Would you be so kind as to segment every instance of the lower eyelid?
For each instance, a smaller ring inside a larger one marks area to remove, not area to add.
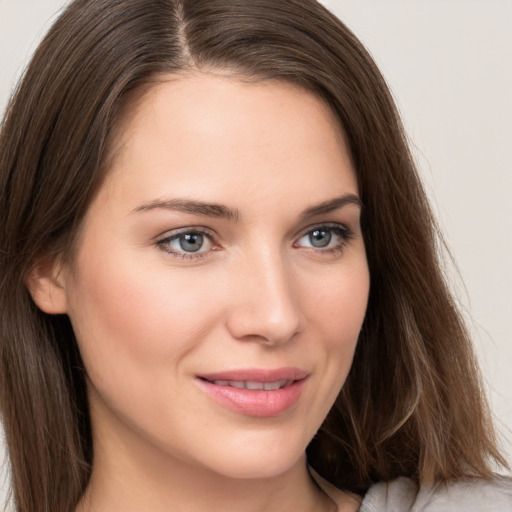
[[[193,259],[204,258],[211,252],[219,249],[219,245],[216,241],[215,237],[208,231],[200,228],[189,228],[180,230],[173,233],[169,232],[162,238],[156,241],[158,248],[175,257],[182,259]],[[300,235],[294,245],[295,246],[301,238],[316,230],[322,230],[329,231],[339,238],[338,242],[333,246],[324,248],[311,246],[297,246],[308,250],[320,253],[338,252],[344,249],[350,239],[354,237],[354,232],[346,226],[338,225],[326,225],[325,224],[311,227]],[[209,240],[210,248],[204,251],[190,252],[182,250],[175,250],[170,248],[170,243],[185,234],[200,234]]]
[[[188,259],[201,258],[207,255],[207,253],[214,249],[216,245],[215,239],[209,231],[197,228],[191,228],[187,229],[183,229],[175,232],[169,232],[163,237],[155,241],[157,247],[169,254],[182,259]],[[187,234],[196,234],[201,235],[207,239],[211,247],[207,250],[204,251],[190,252],[172,249],[170,248],[170,244],[181,236]]]
[[[297,241],[303,238],[308,235],[314,231],[318,230],[322,230],[329,231],[340,238],[340,243],[336,245],[343,245],[347,242],[352,238],[354,234],[352,230],[346,226],[336,225],[318,225],[310,228],[306,231],[301,234],[297,239]],[[310,247],[313,249],[322,251],[326,251],[330,249],[334,249],[337,247],[320,248]]]

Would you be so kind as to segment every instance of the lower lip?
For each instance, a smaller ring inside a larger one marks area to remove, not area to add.
[[[307,379],[305,378],[294,382],[287,387],[275,390],[255,390],[241,389],[229,386],[220,386],[201,379],[197,379],[202,389],[218,403],[236,412],[247,416],[256,417],[272,417],[283,413],[294,406],[300,399],[305,383]]]

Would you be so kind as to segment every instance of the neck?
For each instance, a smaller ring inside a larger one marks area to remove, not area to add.
[[[294,466],[284,473],[271,478],[251,479],[236,479],[216,474],[206,469],[181,463],[168,463],[166,469],[162,471],[142,466],[135,467],[123,464],[121,460],[106,467],[102,465],[94,471],[89,486],[77,512],[85,512],[90,510],[96,512],[139,512],[143,510],[150,512],[167,512],[171,511],[190,512],[224,512],[229,509],[239,512],[315,512],[336,510],[331,501],[310,477],[304,460],[299,460]]]
[[[76,512],[165,512],[173,511],[188,512],[224,512],[231,509],[240,512],[304,512],[337,511],[336,506],[309,475],[304,456],[282,473],[262,478],[233,478],[216,473],[207,468],[172,457],[148,443],[137,443],[134,439],[115,442],[103,438],[103,443],[96,440],[94,447],[94,468],[89,485],[78,507]]]

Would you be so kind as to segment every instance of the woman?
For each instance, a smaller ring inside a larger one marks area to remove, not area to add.
[[[1,245],[1,404],[12,471],[16,511],[155,510],[420,510],[424,506],[466,510],[477,501],[505,511],[512,501],[509,481],[493,476],[493,463],[505,464],[497,448],[467,334],[442,277],[437,258],[437,232],[387,87],[367,52],[344,25],[311,0],[274,1],[77,0],[62,14],[38,49],[7,112],[0,139],[1,217],[5,219]]]

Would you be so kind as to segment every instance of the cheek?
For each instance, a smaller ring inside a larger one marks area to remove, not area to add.
[[[322,283],[315,287],[314,293],[302,294],[308,301],[308,321],[317,325],[319,329],[324,329],[325,337],[332,349],[341,349],[343,345],[356,343],[365,316],[369,291],[369,274],[366,261],[362,261],[343,272],[334,272],[323,279]]]
[[[160,369],[168,371],[199,342],[211,328],[218,316],[215,302],[201,293],[200,289],[183,276],[172,272],[152,271],[150,265],[142,265],[139,260],[119,257],[98,261],[94,258],[88,258],[80,263],[81,273],[72,291],[70,301],[70,316],[89,375],[102,379],[104,375],[112,377],[117,373],[135,376],[145,366],[150,364],[156,375]]]
[[[365,258],[361,258],[358,262],[342,272],[334,272],[323,281],[323,285],[316,287],[316,292],[308,294],[308,317],[307,321],[310,325],[315,326],[317,339],[321,340],[322,355],[324,359],[325,377],[325,406],[328,411],[344,383],[350,369],[362,324],[365,316],[369,291],[369,274]]]

